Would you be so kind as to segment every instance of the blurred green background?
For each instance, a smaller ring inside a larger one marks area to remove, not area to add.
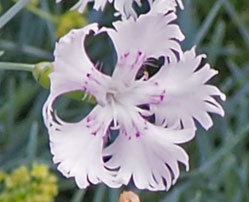
[[[153,192],[136,190],[133,185],[119,189],[110,189],[104,185],[92,186],[85,190],[78,190],[73,179],[66,179],[58,173],[51,160],[47,131],[42,121],[41,110],[49,92],[37,84],[30,73],[13,71],[6,71],[0,70],[0,170],[9,173],[23,165],[30,169],[35,162],[47,165],[58,179],[58,194],[54,201],[59,202],[117,202],[120,192],[125,189],[132,189],[140,195],[142,202],[224,202],[249,202],[249,71],[249,0],[211,0],[207,1],[191,0],[183,0],[186,10],[178,11],[179,17],[178,21],[186,37],[183,46],[184,50],[190,49],[193,45],[197,45],[197,51],[208,55],[207,60],[215,69],[219,70],[219,75],[210,82],[220,87],[227,96],[227,101],[223,104],[226,114],[225,119],[213,115],[214,125],[207,133],[200,128],[197,132],[197,137],[190,143],[184,145],[190,156],[190,172],[186,173],[182,168],[181,176],[176,184],[167,192]],[[0,58],[1,61],[24,63],[37,63],[41,61],[52,61],[54,48],[56,40],[72,28],[81,27],[88,23],[97,21],[102,25],[110,26],[114,19],[112,6],[108,5],[104,13],[93,11],[91,5],[87,11],[83,14],[68,11],[77,0],[65,0],[64,3],[55,4],[55,0],[31,0],[25,7],[0,30],[0,50],[5,52]],[[115,63],[115,55],[111,52],[113,48],[109,40],[102,36],[93,39],[89,38],[87,45],[89,53],[94,61],[99,61],[103,66],[103,71],[110,73]],[[80,120],[90,109],[92,105],[65,98],[61,98],[57,104],[57,108],[62,110],[61,116],[67,120]],[[0,0],[0,14],[2,15],[18,1],[12,0]],[[5,191],[4,185],[0,175],[0,194]],[[146,4],[139,10],[143,13],[146,9]],[[40,202],[50,202],[44,199]]]

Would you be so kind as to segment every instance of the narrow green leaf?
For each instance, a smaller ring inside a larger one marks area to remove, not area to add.
[[[224,21],[219,21],[217,26],[216,27],[210,43],[209,46],[208,57],[208,61],[209,59],[210,63],[214,65],[218,56],[219,56],[219,50],[221,50],[222,46],[222,42],[224,38],[225,30],[225,25]]]
[[[197,136],[196,135],[196,140],[199,156],[199,164],[203,164],[206,160],[206,159],[210,157],[212,149],[210,141],[210,137],[208,136],[207,135],[204,131],[200,129],[200,130]]]
[[[249,33],[248,29],[244,24],[242,20],[236,12],[234,8],[231,3],[228,3],[230,2],[226,0],[224,6],[225,4],[225,8],[228,14],[231,18],[238,28],[248,47],[249,47]]]
[[[93,202],[103,202],[104,195],[106,190],[106,187],[103,185],[99,185],[96,192],[95,193],[94,199]]]
[[[120,193],[120,189],[109,189],[109,202],[118,202],[118,200]]]
[[[229,152],[243,140],[247,136],[249,129],[249,125],[248,125],[241,129],[240,133],[228,138],[227,143],[220,148],[206,163],[201,166],[196,170],[191,171],[188,175],[190,176],[197,175],[205,173],[209,173],[206,171],[208,170],[215,164],[219,161]]]
[[[34,56],[39,58],[40,59],[52,60],[53,59],[52,55],[53,54],[49,52],[38,48],[33,46],[27,45],[23,45],[21,46],[12,41],[6,40],[0,40],[0,47],[2,50],[14,52],[16,55],[17,51],[25,54],[29,56]]]
[[[221,7],[224,2],[224,0],[218,0],[215,4],[212,9],[209,13],[209,14],[203,23],[195,37],[195,38],[193,42],[194,46],[195,45],[201,44],[200,43],[208,32],[209,29],[211,25],[214,21],[214,20],[218,13]]]
[[[239,81],[239,80],[243,79],[244,75],[241,71],[232,61],[228,60],[227,62],[227,66],[231,72],[234,78]]]
[[[56,23],[58,22],[58,18],[50,14],[50,13],[40,9],[31,4],[30,5],[26,5],[28,6],[26,7],[28,11],[29,11],[43,19],[45,19],[47,21],[51,22]]]
[[[27,152],[26,150],[28,162],[31,164],[35,158],[37,151],[37,144],[38,140],[37,142],[38,134],[38,124],[35,120],[35,122],[33,122],[30,133],[29,137],[29,141],[27,147]]]
[[[85,188],[84,190],[78,190],[74,192],[76,193],[74,193],[72,198],[70,202],[82,202],[85,194],[86,192]]]
[[[159,201],[162,202],[178,202],[181,195],[187,188],[191,186],[195,179],[194,178],[193,176],[192,178],[185,182],[176,186],[176,187],[166,194],[166,196],[161,200]]]
[[[12,77],[10,77],[8,83],[7,91],[8,93],[8,100],[9,100],[7,104],[7,110],[8,114],[7,119],[7,133],[10,137],[13,133],[12,132],[14,128],[13,128],[15,116],[14,104],[14,100],[16,84],[15,79]]]
[[[30,0],[19,0],[19,1],[0,17],[0,29],[5,25],[20,11]]]

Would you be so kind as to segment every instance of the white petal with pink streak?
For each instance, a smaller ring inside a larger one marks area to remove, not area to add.
[[[118,119],[120,127],[120,133],[116,140],[109,147],[105,148],[104,153],[105,156],[111,156],[110,160],[106,162],[106,167],[112,170],[117,170],[117,174],[115,178],[115,182],[127,185],[132,178],[136,187],[140,189],[159,190],[167,190],[175,183],[178,178],[180,173],[178,163],[181,162],[186,166],[186,170],[188,170],[188,155],[178,144],[184,143],[191,140],[194,137],[195,129],[174,130],[152,125],[141,117],[138,113],[133,110],[126,107],[122,112],[121,108],[118,113]]]
[[[209,65],[207,64],[198,69],[203,58],[205,58],[205,55],[196,56],[195,49],[194,48],[184,53],[181,61],[173,60],[168,64],[165,64],[155,76],[150,80],[159,82],[159,85],[165,89],[165,97],[164,101],[157,105],[151,105],[152,112],[155,113],[157,125],[164,125],[169,127],[177,125],[178,128],[185,127],[187,128],[194,127],[194,118],[207,130],[213,125],[213,123],[209,113],[215,113],[224,116],[224,111],[220,104],[215,99],[215,97],[219,97],[223,100],[225,100],[225,96],[217,87],[205,83],[218,73],[216,70],[211,69]]]
[[[102,151],[106,134],[112,119],[112,115],[109,108],[103,108],[98,106],[84,119],[77,123],[66,123],[59,118],[56,114],[51,114],[49,121],[48,127],[50,142],[51,153],[53,154],[53,160],[55,164],[58,164],[58,170],[66,177],[74,177],[77,184],[80,188],[85,188],[91,184],[89,183],[95,184],[103,182],[112,187],[116,187],[120,185],[114,182],[113,181],[113,176],[104,166],[102,155]]]

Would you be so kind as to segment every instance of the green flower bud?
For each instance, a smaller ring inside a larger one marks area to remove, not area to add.
[[[41,62],[37,64],[36,64],[32,72],[33,76],[38,83],[43,87],[47,89],[50,87],[50,81],[49,77],[48,77],[51,72],[53,71],[53,67],[52,63],[48,62]]]
[[[50,83],[49,74],[52,72],[54,68],[52,63],[50,62],[41,62],[37,64],[36,64],[32,72],[35,79],[41,86],[47,89],[51,88],[50,87]],[[65,96],[72,99],[80,101],[84,101],[92,104],[96,104],[96,101],[94,97],[85,93],[86,92],[80,91],[73,91],[75,92],[66,93]]]

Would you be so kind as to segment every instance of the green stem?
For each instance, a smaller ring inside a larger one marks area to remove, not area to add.
[[[32,72],[35,66],[34,64],[28,64],[20,63],[4,62],[0,62],[0,70],[12,70],[23,71],[27,71]]]
[[[30,0],[20,0],[6,12],[0,17],[0,29],[5,25],[20,11]]]

